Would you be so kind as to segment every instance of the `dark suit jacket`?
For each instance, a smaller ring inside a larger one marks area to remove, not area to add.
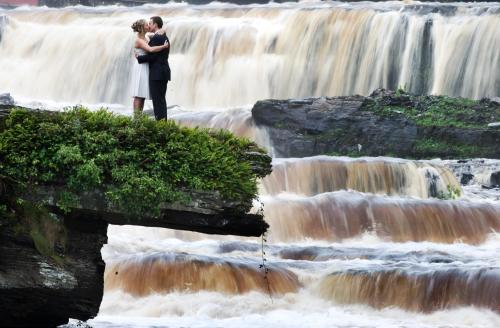
[[[159,52],[142,55],[137,58],[139,63],[149,63],[150,72],[149,75],[150,80],[166,81],[170,81],[171,77],[171,73],[168,61],[170,47]],[[156,34],[150,38],[149,46],[158,46],[163,45],[165,41],[169,41],[167,36],[165,35]]]

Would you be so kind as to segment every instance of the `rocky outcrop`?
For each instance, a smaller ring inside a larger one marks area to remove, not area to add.
[[[97,315],[103,293],[103,276],[105,266],[100,253],[102,247],[107,241],[107,225],[105,221],[88,218],[53,216],[44,218],[27,216],[20,222],[10,222],[4,217],[0,217],[0,290],[2,326],[7,327],[54,327],[67,322],[69,318],[86,320]],[[49,235],[51,240],[46,239],[45,232]]]
[[[491,186],[498,187],[500,187],[500,171],[499,171],[492,173],[490,178],[490,182]]]
[[[259,236],[267,230],[268,226],[261,215],[240,213],[231,209],[234,204],[227,204],[216,195],[192,193],[193,201],[187,204],[164,204],[161,216],[157,218],[147,217],[131,217],[125,213],[120,213],[101,201],[104,197],[97,192],[93,194],[82,195],[79,208],[73,208],[70,212],[65,214],[56,206],[48,204],[44,209],[48,213],[40,215],[29,214],[21,218],[18,214],[14,220],[0,214],[0,297],[2,304],[0,311],[3,325],[11,327],[24,327],[28,326],[51,327],[66,323],[69,318],[87,320],[97,315],[103,292],[103,282],[104,264],[102,260],[100,250],[107,240],[107,224],[151,226],[193,231],[212,234],[229,234],[247,236]],[[51,196],[55,191],[51,189],[33,189],[33,193],[24,196],[25,204],[36,203],[44,200],[50,203]]]
[[[189,192],[191,201],[183,203],[174,203],[162,204],[161,216],[155,217],[145,215],[138,217],[129,215],[121,211],[108,202],[102,191],[96,190],[91,193],[83,193],[79,195],[78,207],[72,208],[69,216],[86,219],[101,220],[114,225],[133,225],[168,228],[180,230],[185,230],[211,234],[249,236],[259,236],[266,232],[268,225],[263,219],[262,215],[239,212],[241,204],[234,202],[227,202],[216,193],[206,192]],[[60,215],[65,215],[53,201],[61,190],[53,187],[39,187],[31,189],[30,193],[22,195],[21,198],[36,203],[44,203],[49,210]]]
[[[0,215],[0,298],[2,302],[0,313],[4,325],[11,327],[35,326],[40,327],[54,327],[67,322],[68,318],[87,320],[97,315],[103,292],[103,282],[104,264],[102,260],[100,250],[107,240],[107,229],[108,223],[120,225],[136,225],[168,228],[214,234],[229,234],[247,236],[259,236],[267,230],[268,226],[261,215],[240,213],[231,209],[237,204],[226,203],[216,195],[207,193],[192,193],[193,201],[187,204],[163,204],[161,217],[133,217],[115,210],[108,204],[101,200],[105,198],[98,192],[82,195],[79,202],[80,206],[66,214],[50,203],[56,190],[49,188],[37,188],[28,195],[23,195],[26,204],[44,202],[48,204],[41,213],[34,214],[30,211],[22,216],[16,215],[15,219]]]
[[[62,210],[60,204],[56,203],[57,195],[64,191],[61,186],[47,185],[33,185],[28,188],[16,188],[17,182],[0,173],[0,290],[2,326],[11,327],[53,327],[66,323],[69,318],[87,320],[97,315],[103,293],[104,262],[101,257],[101,248],[107,241],[107,224],[151,226],[193,231],[211,234],[228,234],[246,236],[260,236],[269,228],[261,214],[245,213],[251,205],[251,201],[228,201],[215,192],[183,190],[189,197],[181,202],[161,204],[160,216],[154,217],[150,215],[134,216],[119,209],[109,202],[101,189],[79,193],[76,204]],[[255,150],[241,153],[241,160],[248,163],[257,177],[263,177],[271,172],[270,157]],[[3,122],[10,110],[0,108],[0,132],[4,129]]]
[[[498,120],[500,113],[500,105],[494,101],[484,100],[477,102],[459,99],[454,100],[447,97],[424,96],[420,97],[410,95],[400,92],[378,90],[368,97],[356,96],[328,98],[330,97],[282,100],[265,100],[257,102],[252,109],[252,115],[256,124],[267,129],[275,152],[279,157],[302,157],[322,154],[360,156],[388,156],[418,158],[430,158],[434,157],[449,158],[477,157],[500,158],[500,130],[493,127],[488,127],[488,123]],[[467,116],[460,117],[461,113],[457,108],[454,117],[447,118],[447,113],[453,112],[454,101],[461,106],[464,101]],[[426,117],[440,117],[441,121],[426,120]],[[443,113],[437,112],[442,103]]]
[[[5,94],[0,94],[0,109],[10,108],[10,107],[14,106],[15,103],[14,100],[9,93],[3,93]],[[1,28],[0,31],[1,33]],[[0,18],[1,20],[1,16]]]

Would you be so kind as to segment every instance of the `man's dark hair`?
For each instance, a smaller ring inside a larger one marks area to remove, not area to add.
[[[153,23],[157,24],[158,28],[162,28],[163,24],[163,22],[161,18],[162,17],[156,16],[154,16],[150,18],[153,22]]]

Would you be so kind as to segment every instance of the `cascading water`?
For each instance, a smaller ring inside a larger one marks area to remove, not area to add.
[[[166,28],[172,41],[171,60],[173,78],[168,95],[169,103],[189,107],[230,107],[252,104],[259,99],[368,94],[378,87],[395,88],[402,87],[417,93],[432,93],[477,98],[500,95],[500,21],[498,4],[450,5],[431,4],[411,5],[390,2],[361,4],[323,3],[305,3],[281,5],[246,6],[223,5],[193,6],[178,4],[157,7],[90,9],[73,8],[53,10],[45,9],[8,11],[9,22],[0,45],[0,92],[9,92],[20,98],[69,102],[127,104],[131,62],[133,58],[131,48],[133,37],[130,26],[136,19],[156,14],[166,18]]]
[[[448,186],[456,188],[461,188],[452,173],[441,166],[428,163],[389,158],[364,158],[357,159],[321,156],[307,158],[295,159],[274,159],[273,164],[273,172],[263,180],[263,186],[261,194],[276,194],[282,192],[289,192],[306,195],[312,195],[325,192],[350,189],[366,192],[393,195],[409,195],[422,198],[435,197],[447,190]]]
[[[456,200],[441,200],[451,189],[459,190],[460,168],[453,162],[417,161],[389,158],[320,157],[273,159],[274,172],[260,183],[260,193],[267,222],[271,225],[266,253],[269,287],[263,277],[260,239],[212,236],[156,228],[109,226],[109,243],[101,250],[106,264],[104,297],[98,317],[90,322],[95,327],[208,327],[404,327],[500,327],[500,241],[500,203],[498,194],[475,195],[472,187],[487,180],[479,172]],[[444,94],[476,98],[500,96],[500,3],[449,4],[309,2],[244,6],[215,4],[196,6],[184,4],[151,5],[133,8],[116,7],[0,10],[0,92],[10,92],[18,102],[53,107],[84,102],[94,108],[105,104],[118,112],[130,114],[129,85],[133,35],[129,27],[134,20],[158,14],[166,19],[166,27],[172,43],[171,56],[172,78],[167,97],[169,103],[180,106],[170,110],[169,117],[184,125],[228,129],[239,135],[253,139],[273,153],[265,131],[254,126],[249,108],[254,101],[266,98],[367,94],[379,87],[403,87],[413,92]]]
[[[355,237],[367,232],[371,232],[384,239],[401,242],[410,241],[427,241],[452,243],[458,241],[469,243],[476,243],[483,242],[492,231],[500,231],[500,207],[487,204],[472,204],[462,201],[455,201],[419,200],[391,197],[383,197],[343,191],[341,192],[325,193],[311,197],[290,196],[286,195],[270,198],[264,197],[266,218],[270,226],[270,238],[274,241],[287,241],[302,240],[310,238],[335,241]]]

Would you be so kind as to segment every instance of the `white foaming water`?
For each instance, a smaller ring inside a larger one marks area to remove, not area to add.
[[[213,293],[199,293],[195,296],[178,293],[163,295],[154,295],[138,300],[122,292],[105,293],[102,306],[111,315],[101,316],[88,322],[94,327],[109,327],[116,325],[123,327],[313,327],[350,327],[365,328],[380,327],[389,328],[412,327],[419,328],[442,327],[473,327],[494,328],[500,325],[499,315],[487,310],[471,308],[464,308],[435,312],[431,314],[417,314],[395,309],[387,309],[379,311],[363,306],[335,306],[329,301],[318,299],[306,292],[288,295],[271,300],[265,295],[256,293],[234,296],[230,296]],[[130,304],[137,305],[132,308]]]
[[[497,222],[500,209],[500,193],[494,189],[485,194],[479,185],[497,164],[479,163],[473,180],[459,200],[450,202],[433,199],[433,192],[445,193],[448,185],[456,186],[465,169],[453,162],[371,158],[316,157],[303,159],[274,159],[275,173],[262,182],[261,192],[266,218],[271,226],[266,256],[278,289],[270,299],[256,278],[262,258],[259,238],[208,235],[157,228],[109,226],[109,239],[102,252],[109,274],[99,316],[89,322],[96,327],[420,327],[500,327],[500,307],[494,296],[500,294],[500,238]],[[113,6],[94,8],[75,7],[63,9],[21,8],[12,11],[0,10],[0,25],[0,92],[11,92],[20,105],[58,109],[80,103],[93,108],[108,107],[117,113],[130,114],[129,87],[132,39],[130,22],[156,14],[166,18],[166,27],[172,43],[171,58],[173,77],[167,97],[170,105],[180,105],[169,111],[169,116],[183,125],[226,129],[256,141],[272,153],[266,133],[253,125],[249,105],[259,99],[367,94],[379,87],[405,87],[412,92],[457,95],[475,98],[500,95],[500,3],[453,4],[449,5],[393,2],[369,3],[308,2],[242,6],[215,3],[201,7],[184,4],[150,5],[132,8]],[[366,285],[388,293],[371,294]],[[444,294],[438,286],[450,286]],[[319,286],[330,292],[325,295]]]
[[[112,287],[106,289],[99,316],[90,323],[97,327],[111,327],[115,325],[127,327],[214,327],[243,327],[258,326],[299,327],[495,327],[499,325],[498,303],[490,296],[500,289],[500,235],[497,227],[486,233],[475,246],[459,242],[462,236],[452,243],[445,238],[438,243],[425,241],[435,235],[438,239],[457,228],[435,225],[436,230],[427,230],[429,238],[416,242],[406,241],[402,243],[389,242],[370,231],[335,242],[312,236],[293,241],[272,237],[289,227],[291,223],[273,224],[272,214],[266,213],[266,218],[271,224],[269,240],[274,240],[265,246],[267,263],[296,274],[300,284],[299,290],[271,296],[257,290],[236,294],[213,290],[154,292],[147,295],[136,296]],[[198,266],[202,263],[219,263],[222,267],[257,266],[261,258],[260,239],[225,236],[215,236],[165,229],[109,226],[109,244],[103,248],[103,257],[108,264],[137,262],[149,266],[152,257],[169,258],[176,254],[188,254],[192,265]],[[428,223],[422,223],[416,226],[433,226],[433,220],[459,221],[458,213],[474,208],[479,214],[462,214],[462,222],[472,225],[483,211],[500,211],[500,203],[490,200],[487,204],[463,197],[458,201],[422,200],[416,197],[375,195],[356,192],[339,191],[309,196],[286,193],[262,196],[265,212],[273,211],[273,204],[285,200],[291,203],[277,212],[280,216],[292,209],[289,220],[298,220],[303,214],[292,208],[311,199],[340,198],[348,204],[379,202],[383,204],[398,204],[400,220],[405,218],[405,206],[430,207],[434,211],[433,206],[456,207],[448,215],[440,209]],[[337,278],[338,274],[343,284],[351,284],[350,290],[386,279],[394,279],[394,283],[380,290],[391,290],[403,296],[396,299],[386,294],[365,297],[361,294],[349,295],[331,283]],[[441,295],[436,286],[450,285],[448,292],[453,298],[440,297],[427,301],[418,300],[418,295]],[[163,273],[161,267],[148,272],[148,279],[178,279]],[[418,279],[420,288],[417,295],[414,288],[409,290],[404,279]],[[423,307],[428,314],[409,312],[413,306]],[[302,159],[275,159],[276,163],[300,161]],[[405,160],[385,158],[390,163],[409,163]],[[385,305],[372,304],[372,298],[381,298]],[[321,213],[321,206],[312,206],[311,213]],[[221,275],[216,278],[230,281],[233,277]],[[443,303],[451,302],[450,309],[441,309]],[[464,296],[459,292],[464,289],[474,291]],[[333,290],[333,298],[323,292]],[[404,299],[413,300],[414,305],[405,303]],[[363,304],[370,304],[380,309],[376,310]],[[363,158],[368,162],[381,159]],[[426,219],[424,214],[413,219]],[[438,305],[424,308],[435,301]],[[365,281],[357,281],[360,273]],[[184,275],[180,269],[175,275]],[[368,205],[373,212],[375,205]],[[372,174],[365,179],[374,179]],[[347,162],[357,159],[343,159]]]
[[[327,2],[323,3],[298,3],[245,6],[214,4],[203,6],[175,4],[129,8],[115,7],[96,8],[36,9],[27,8],[0,12],[8,17],[0,45],[0,92],[10,92],[16,97],[38,100],[55,100],[62,102],[130,104],[129,83],[131,73],[133,33],[129,27],[134,20],[155,15],[166,17],[166,28],[172,42],[171,61],[173,75],[168,94],[169,103],[189,108],[212,107],[231,107],[252,104],[258,99],[367,94],[380,87],[395,89],[400,86],[417,93],[436,93],[476,98],[499,96],[500,22],[500,4],[456,4],[450,5],[389,2],[357,4]]]
[[[370,240],[371,245],[367,247],[365,238],[344,243],[327,243],[309,242],[268,245],[268,261],[284,265],[297,274],[304,287],[297,292],[273,296],[272,302],[266,293],[253,292],[235,295],[209,291],[156,293],[142,297],[136,297],[118,290],[106,290],[101,308],[101,313],[91,324],[97,327],[107,327],[115,325],[134,327],[180,327],[184,326],[205,327],[219,326],[226,327],[266,326],[273,324],[279,327],[351,327],[434,327],[438,326],[455,327],[496,327],[500,322],[500,316],[489,310],[469,307],[434,312],[430,314],[416,314],[397,309],[385,309],[378,311],[359,305],[343,305],[319,297],[315,289],[319,279],[333,271],[353,269],[370,271],[395,266],[402,270],[425,271],[447,270],[451,267],[459,267],[465,272],[483,267],[500,268],[500,261],[497,255],[500,250],[498,237],[493,237],[480,246],[473,246],[462,244],[437,244],[426,242],[401,244]],[[232,261],[258,260],[260,245],[256,242],[202,240],[197,242],[187,242],[177,239],[165,239],[156,235],[157,231],[167,229],[142,228],[151,231],[136,234],[128,232],[126,227],[111,227],[109,244],[103,250],[104,260],[143,256],[140,252],[146,250],[174,254],[187,253],[213,256]],[[324,252],[344,253],[330,258],[315,262],[280,259],[285,254],[298,248],[315,249],[317,253]],[[125,242],[129,244],[128,249],[122,249]],[[125,239],[118,242],[119,235]]]
[[[500,160],[496,159],[492,159],[478,158],[479,159],[459,160],[446,160],[442,161],[436,160],[430,162],[438,163],[438,164],[446,166],[451,170],[452,170],[457,179],[461,179],[464,174],[470,174],[471,178],[467,184],[473,185],[475,184],[488,185],[492,184],[491,177],[492,173],[496,172],[500,172]]]
[[[253,121],[251,114],[251,108],[248,107],[244,108],[237,108],[221,109],[214,111],[205,110],[200,112],[178,110],[168,117],[182,125],[190,127],[199,127],[215,129],[226,129],[241,137],[244,137],[252,140],[267,150],[271,155],[274,153],[268,133],[264,128],[257,127]]]

